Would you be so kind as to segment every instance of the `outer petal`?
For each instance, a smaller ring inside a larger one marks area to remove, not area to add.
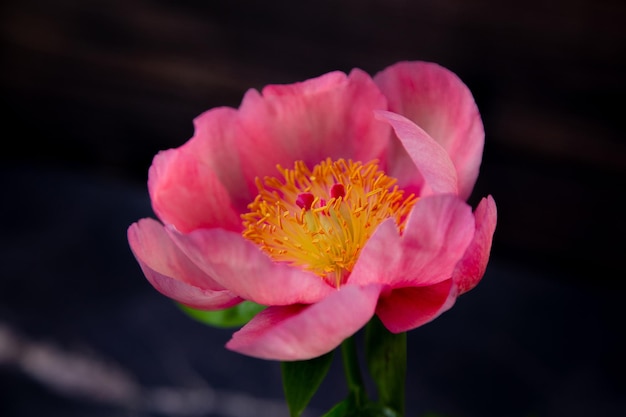
[[[168,229],[169,234],[187,256],[218,283],[242,298],[264,305],[283,305],[300,303],[307,304],[319,301],[335,290],[318,276],[300,269],[291,267],[286,264],[274,262],[253,243],[245,239],[238,233],[226,231],[222,229],[208,229],[198,230],[188,234],[181,234],[173,230]]]
[[[381,156],[389,143],[390,131],[389,127],[373,118],[373,110],[387,108],[386,100],[368,74],[355,68],[348,76],[340,72],[332,72],[310,80],[289,85],[272,85],[264,88],[261,95],[255,90],[248,91],[239,109],[241,122],[248,135],[239,143],[244,171],[250,183],[255,176],[277,176],[276,164],[291,168],[295,160],[302,160],[310,166],[317,164],[328,157],[335,159],[350,158],[366,162]]]
[[[381,286],[373,285],[363,287],[348,285],[336,290],[322,301],[312,305],[294,305],[279,307],[270,307],[260,313],[233,336],[226,346],[230,349],[244,354],[260,358],[285,361],[310,359],[326,353],[337,347],[345,339],[355,333],[367,323],[373,316]]]
[[[202,164],[210,167],[228,192],[232,202],[238,212],[243,212],[256,194],[256,187],[254,194],[250,194],[250,186],[244,177],[238,151],[239,143],[246,134],[241,128],[238,118],[238,111],[231,108],[223,107],[207,111],[194,119],[195,132],[191,142],[193,153],[197,155]]]
[[[245,181],[240,173],[239,163],[232,136],[237,133],[235,119],[236,111],[232,109],[220,108],[209,111],[195,120],[196,128],[195,136],[181,147],[161,152],[156,155],[150,168],[148,185],[154,211],[164,223],[174,225],[178,230],[185,232],[199,228],[221,227],[231,230],[241,230],[241,222],[237,210],[242,210],[250,199]]]
[[[413,287],[396,289],[380,297],[376,312],[387,329],[394,333],[398,333],[410,330],[420,326],[434,319],[453,306],[456,299],[456,292],[451,278],[437,284],[421,287]]]
[[[459,184],[459,195],[464,199],[468,199],[477,178],[484,145],[484,130],[478,109],[471,93],[465,84],[452,72],[434,63],[420,62],[401,62],[387,68],[374,77],[375,81],[389,101],[389,110],[404,115],[417,124],[446,149],[458,172]],[[403,159],[402,152],[396,152],[396,159]]]
[[[219,309],[229,307],[242,301],[241,299],[203,273],[189,258],[185,256],[171,240],[160,223],[152,219],[143,219],[129,227],[127,234],[131,249],[147,279],[160,292],[167,296],[192,307],[204,309]]]
[[[490,195],[486,198],[483,198],[475,210],[476,230],[474,237],[463,257],[456,266],[453,277],[460,293],[464,293],[475,287],[480,280],[484,275],[489,258],[493,236],[497,221],[497,211],[494,199]]]
[[[407,221],[403,234],[400,235],[394,221],[390,219],[381,224],[370,238],[363,249],[349,279],[349,283],[356,283],[362,285],[377,283],[385,284],[395,288],[432,285],[450,279],[456,264],[461,259],[474,235],[474,219],[471,211],[471,207],[454,195],[436,195],[422,198],[417,202]]]
[[[385,111],[377,111],[377,116],[390,123],[408,155],[423,178],[423,188],[418,192],[416,183],[411,183],[418,178],[408,178],[396,177],[407,190],[415,192],[422,196],[434,193],[458,193],[458,182],[456,170],[445,149],[443,148],[423,130],[408,119],[397,114]]]

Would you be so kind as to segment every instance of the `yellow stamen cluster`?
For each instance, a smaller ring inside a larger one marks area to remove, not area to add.
[[[359,256],[360,251],[380,223],[389,218],[393,218],[401,232],[408,215],[417,200],[413,194],[406,196],[396,185],[397,180],[379,171],[376,160],[365,164],[341,159],[333,161],[329,158],[309,169],[303,161],[297,161],[293,169],[278,168],[283,178],[266,177],[262,180],[257,178],[256,183],[259,192],[255,199],[248,207],[250,211],[242,216],[244,229],[243,236],[260,246],[272,259],[305,269],[319,275],[336,287],[345,283]]]

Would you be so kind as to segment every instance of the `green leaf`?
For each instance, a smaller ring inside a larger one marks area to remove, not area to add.
[[[404,414],[406,367],[407,360],[406,345],[406,333],[394,334],[387,330],[376,315],[366,326],[366,360],[370,374],[378,389],[378,403],[390,408],[400,415]]]
[[[266,307],[250,301],[243,301],[243,302],[230,308],[221,310],[209,311],[199,310],[180,304],[178,304],[182,311],[192,318],[198,321],[211,326],[225,328],[242,326],[251,320],[254,316]]]
[[[310,360],[300,361],[282,362],[281,366],[284,392],[289,409],[291,417],[295,417],[300,416],[319,387],[326,375],[330,367],[334,352],[332,351],[324,355]]]
[[[328,412],[321,417],[346,417],[352,412],[353,414],[354,410],[351,411],[351,401],[347,399],[337,404]]]

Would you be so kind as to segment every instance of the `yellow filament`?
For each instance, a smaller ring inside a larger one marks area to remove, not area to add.
[[[255,199],[248,207],[250,211],[242,216],[244,229],[243,236],[255,243],[273,259],[310,271],[324,278],[330,284],[338,287],[345,283],[357,260],[362,248],[380,223],[393,217],[401,233],[408,215],[417,200],[413,194],[406,196],[396,185],[397,180],[380,171],[375,160],[365,164],[342,159],[333,161],[329,158],[309,169],[303,161],[296,161],[293,170],[276,166],[283,178],[266,177],[262,180],[257,178],[256,183],[259,192]],[[311,206],[304,205],[297,199],[304,194],[313,195]],[[331,190],[335,184],[343,184],[342,195],[332,196]]]

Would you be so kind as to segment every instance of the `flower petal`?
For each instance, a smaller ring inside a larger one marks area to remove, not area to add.
[[[484,145],[484,129],[478,109],[470,90],[454,73],[434,63],[422,62],[401,62],[387,68],[376,75],[374,79],[389,101],[389,110],[404,115],[418,125],[440,144],[448,153],[458,173],[459,185],[459,195],[464,199],[468,198],[477,179]]]
[[[363,285],[374,283],[388,284],[393,288],[431,285],[451,278],[456,264],[461,259],[474,235],[474,220],[470,206],[456,196],[450,194],[425,197],[418,200],[409,217],[401,236],[394,221],[390,218],[381,224],[370,238],[363,249],[349,279],[350,283]]]
[[[458,182],[456,170],[445,149],[433,139],[423,130],[408,119],[398,114],[386,111],[377,111],[376,115],[383,120],[387,121],[393,128],[398,138],[424,180],[424,189],[419,191],[419,195],[423,196],[435,193],[458,193]],[[392,171],[391,175],[396,176],[404,188],[413,191],[411,185],[406,178],[399,177],[397,172]]]
[[[264,305],[283,305],[299,303],[307,304],[318,301],[332,292],[333,288],[317,275],[273,261],[255,245],[241,236],[241,234],[220,229],[201,229],[188,234],[182,234],[172,229],[167,229],[168,233],[186,255],[217,282],[242,298]]]
[[[241,189],[246,189],[245,182],[241,181],[241,185],[235,185],[237,176],[228,179],[229,175],[237,172],[234,156],[226,157],[230,141],[226,137],[220,137],[224,150],[218,152],[216,141],[207,139],[210,131],[219,131],[219,124],[229,124],[233,114],[227,109],[217,109],[202,116],[196,122],[198,133],[193,138],[179,148],[160,152],[155,156],[149,171],[148,186],[154,211],[164,223],[174,225],[179,231],[186,232],[198,228],[221,227],[226,229],[239,231],[242,227],[240,218],[234,204],[246,206],[240,201],[250,195],[241,196]],[[233,202],[229,191],[221,179],[225,180],[234,190],[234,195],[237,200]],[[207,125],[210,118],[214,119],[215,126],[210,129]]]
[[[388,330],[394,333],[404,332],[416,328],[431,321],[452,307],[456,299],[456,292],[454,288],[452,278],[439,283],[427,286],[402,288],[394,289],[388,294],[381,295],[377,308],[376,313]]]
[[[388,144],[390,136],[389,127],[373,118],[373,110],[387,108],[386,99],[380,92],[369,75],[355,68],[348,76],[340,72],[333,72],[302,82],[289,85],[272,85],[264,88],[261,95],[255,90],[248,90],[239,109],[240,120],[247,134],[239,143],[244,172],[251,182],[254,177],[277,176],[276,164],[290,169],[296,160],[302,160],[310,167],[329,157],[333,159],[344,158],[367,162],[381,156]]]
[[[489,258],[494,233],[497,221],[497,210],[494,199],[490,196],[482,199],[475,211],[476,232],[472,241],[468,247],[463,257],[456,266],[453,277],[460,294],[468,291],[475,287],[484,275]]]
[[[293,305],[277,307],[269,307],[256,316],[232,337],[225,347],[238,352],[258,358],[286,361],[311,359],[326,353],[337,347],[341,342],[355,333],[367,323],[373,316],[381,286],[373,285],[362,287],[351,285],[346,285],[319,302],[311,305]]]
[[[247,206],[256,194],[256,187],[253,195],[250,190],[254,184],[248,184],[244,176],[238,150],[239,142],[246,134],[241,128],[238,118],[238,111],[232,108],[222,107],[207,111],[194,119],[195,132],[193,139],[193,151],[205,165],[211,168],[230,195],[233,204],[239,213],[246,210]]]
[[[167,296],[191,307],[205,309],[218,309],[230,307],[242,301],[241,299],[203,273],[189,258],[185,256],[171,240],[160,223],[152,219],[142,219],[130,226],[127,233],[129,243],[132,251],[147,279],[158,291]]]

